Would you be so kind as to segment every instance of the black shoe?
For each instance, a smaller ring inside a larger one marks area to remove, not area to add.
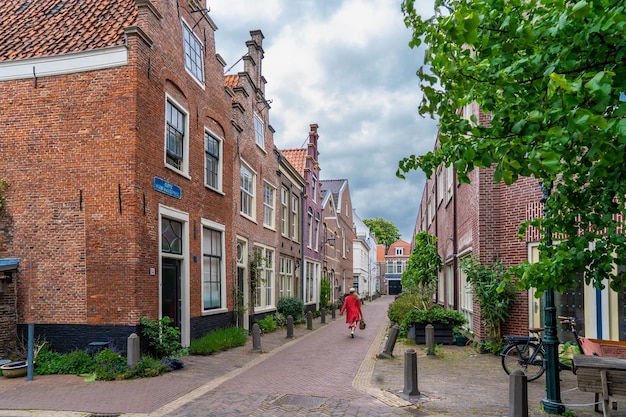
[[[354,333],[351,333],[351,338],[354,338]]]

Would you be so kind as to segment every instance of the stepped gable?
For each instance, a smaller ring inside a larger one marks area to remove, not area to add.
[[[0,17],[0,61],[15,60],[36,57],[51,56],[115,46],[124,45],[126,40],[124,28],[135,24],[138,11],[135,0],[4,0]]]

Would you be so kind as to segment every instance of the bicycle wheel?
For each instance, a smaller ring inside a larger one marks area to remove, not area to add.
[[[543,352],[536,344],[532,343],[527,344],[524,342],[520,342],[515,345],[511,345],[502,352],[502,366],[506,373],[510,375],[514,370],[519,369],[527,376],[527,381],[532,381],[540,377],[544,372],[544,356]],[[535,354],[531,363],[530,359],[533,355]]]

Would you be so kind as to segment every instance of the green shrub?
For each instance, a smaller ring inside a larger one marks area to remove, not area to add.
[[[214,330],[208,333],[201,338],[192,341],[189,348],[189,353],[199,355],[208,355],[235,347],[241,346],[245,345],[247,339],[245,330],[234,327],[229,327],[227,328]]]
[[[142,318],[140,322],[142,326],[141,334],[148,339],[148,344],[156,357],[160,359],[174,356],[181,351],[182,347],[180,343],[181,335],[179,329],[171,325],[170,317],[166,316],[157,321],[153,321],[146,317]]]
[[[287,322],[286,317],[284,314],[278,312],[274,314],[274,318],[276,322],[276,326],[278,327],[282,327],[286,326]]]
[[[400,296],[392,303],[390,305],[388,309],[388,317],[392,323],[400,325],[403,323],[406,316],[411,310],[417,309],[420,304],[421,299],[419,294],[413,294],[407,293]]]
[[[132,368],[133,375],[140,378],[145,377],[154,377],[159,375],[170,371],[169,367],[163,363],[159,360],[148,356],[142,356],[135,366]]]
[[[127,359],[119,354],[108,349],[104,349],[96,354],[94,358],[95,360],[95,369],[96,379],[105,381],[116,380],[122,380],[130,378],[133,374],[127,364]]]
[[[449,324],[453,326],[461,326],[466,323],[466,319],[458,310],[444,309],[438,306],[434,306],[429,309],[415,309],[408,312],[400,326],[401,335],[406,336],[410,327],[416,324],[422,324],[422,325],[438,323],[445,324]]]
[[[263,333],[271,333],[275,331],[277,327],[276,322],[274,316],[270,315],[266,315],[262,320],[256,320],[256,322]]]
[[[78,375],[93,372],[95,367],[95,361],[87,352],[80,350],[76,350],[64,355],[51,351],[46,346],[37,354],[37,360],[35,364],[35,372],[40,375],[59,374],[69,374]]]
[[[302,300],[296,297],[283,297],[278,300],[277,308],[278,312],[284,315],[285,317],[290,316],[294,319],[294,323],[302,321],[304,314],[304,304]]]
[[[330,280],[324,275],[321,279],[320,286],[320,308],[327,308],[330,306],[331,284]]]

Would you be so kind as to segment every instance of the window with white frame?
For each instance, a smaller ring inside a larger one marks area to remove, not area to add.
[[[275,279],[274,270],[275,266],[274,251],[270,248],[255,247],[255,251],[261,254],[260,265],[257,265],[260,280],[256,283],[255,306],[256,308],[263,309],[271,307],[274,305],[274,296],[273,291]]]
[[[315,213],[315,224],[314,235],[315,251],[319,251],[319,238],[320,222],[320,218],[319,213]]]
[[[320,268],[319,264],[313,263],[308,261],[306,262],[305,277],[305,293],[304,295],[305,303],[310,303],[315,302],[317,297],[316,290],[318,287],[317,283],[319,282]]]
[[[446,203],[450,201],[453,195],[454,189],[453,191],[454,175],[454,169],[453,165],[449,165],[451,166],[446,167],[446,191],[447,199]]]
[[[205,185],[210,188],[219,191],[222,189],[222,162],[221,157],[222,141],[208,132],[205,132]]]
[[[307,246],[308,248],[312,248],[313,240],[313,216],[312,209],[308,207],[307,216],[308,233]]]
[[[294,297],[294,278],[293,259],[286,257],[280,257],[280,261],[279,274],[280,277],[279,282],[279,294],[280,298],[287,297]]]
[[[267,183],[264,183],[264,197],[263,201],[264,207],[264,226],[269,228],[274,229],[275,225],[275,197],[276,191],[274,187]]]
[[[166,165],[182,172],[187,172],[188,129],[187,124],[187,113],[169,97],[166,102],[166,129],[165,136],[166,160]]]
[[[470,327],[471,326],[473,313],[473,291],[470,283],[467,282],[467,276],[465,272],[459,267],[458,269],[460,289],[460,308],[461,312],[465,317],[468,321]],[[460,266],[462,264],[462,260],[459,263]]]
[[[282,187],[281,190],[281,232],[282,236],[289,237],[289,192],[286,187]]]
[[[444,194],[444,181],[442,165],[438,168],[436,177],[437,187],[437,206],[438,206],[443,202]]]
[[[393,261],[387,261],[387,272],[388,274],[392,274],[394,272],[393,267]]]
[[[202,239],[202,251],[203,255],[202,270],[202,295],[203,311],[208,311],[223,308],[225,303],[225,269],[224,248],[224,241],[223,237],[224,227],[205,220],[203,220]]]
[[[312,201],[316,202],[317,200],[317,178],[314,176],[312,176],[311,185]]]
[[[299,240],[299,199],[296,195],[292,194],[291,215],[291,225],[292,237],[291,235],[292,240],[297,241]]]
[[[183,22],[184,59],[186,69],[193,75],[196,80],[202,84],[204,84],[203,57],[203,49],[202,44],[187,24]]]
[[[257,145],[263,149],[265,148],[264,145],[264,123],[260,116],[255,113],[254,116],[254,122],[255,140]]]
[[[395,253],[396,255],[400,255],[400,256],[404,254],[403,248],[397,248],[399,247],[395,248]]]
[[[398,261],[400,260],[396,261],[396,273],[402,273],[403,271],[402,265],[402,261]]]
[[[255,182],[255,175],[248,167],[242,164],[240,168],[240,213],[245,216],[254,219],[255,199],[255,190],[254,186]]]

